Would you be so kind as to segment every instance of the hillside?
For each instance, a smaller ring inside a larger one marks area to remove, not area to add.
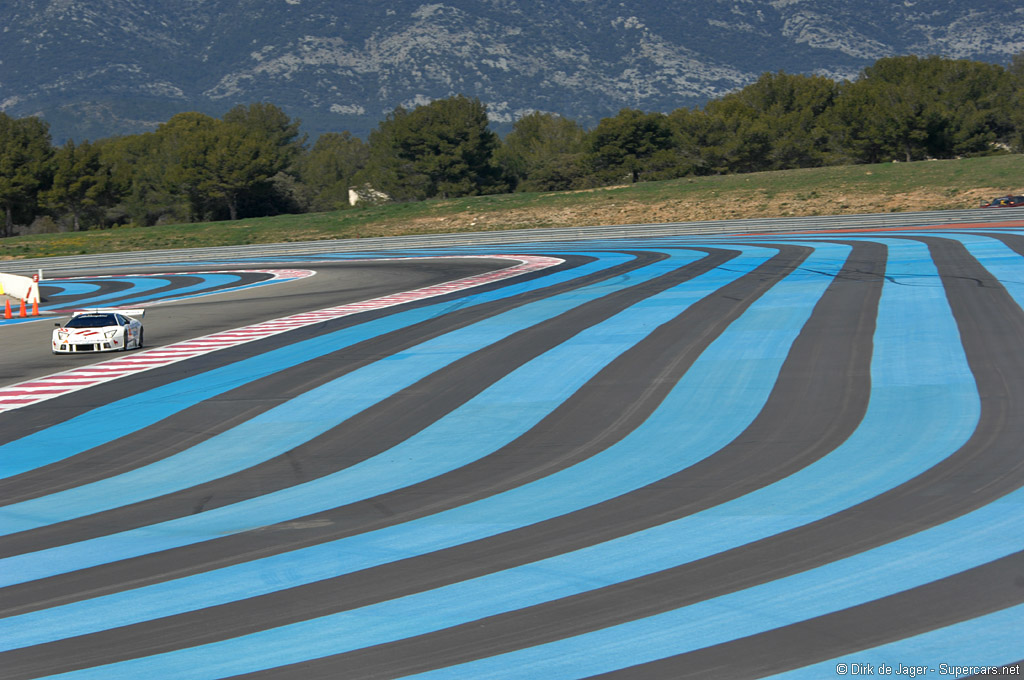
[[[642,0],[628,3],[603,0],[451,0],[434,3],[404,0],[373,4],[343,0],[101,0],[85,3],[62,0],[6,0],[0,7],[0,110],[17,117],[39,113],[51,123],[54,140],[96,138],[151,129],[179,111],[196,110],[218,115],[237,104],[269,100],[302,120],[310,134],[347,129],[362,137],[398,105],[410,106],[459,93],[483,100],[498,130],[531,109],[560,113],[589,126],[625,107],[660,112],[699,104],[747,84],[766,71],[822,74],[837,79],[852,77],[879,57],[900,54],[935,54],[1004,64],[1024,49],[1024,9],[1017,0],[909,0],[897,4],[883,0]]]

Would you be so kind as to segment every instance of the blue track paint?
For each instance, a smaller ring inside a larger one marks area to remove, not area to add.
[[[534,302],[456,330],[359,369],[309,391],[238,426],[179,453],[136,470],[71,489],[6,506],[0,513],[0,534],[8,534],[79,517],[169,493],[236,472],[279,455],[315,437],[365,409],[447,365],[523,329],[615,291],[650,280],[698,260],[705,254],[685,251],[624,276]],[[486,433],[504,437],[507,430],[499,428]]]
[[[397,313],[334,333],[317,337],[135,395],[97,408],[65,422],[7,444],[0,446],[0,477],[11,476],[67,458],[149,426],[179,411],[252,381],[287,369],[312,359],[440,315],[452,310],[512,297],[610,268],[633,258],[627,254],[611,254],[598,260],[574,269],[555,272],[545,277],[446,302]]]

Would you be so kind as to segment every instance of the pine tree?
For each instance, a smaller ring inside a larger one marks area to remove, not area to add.
[[[37,202],[39,191],[45,187],[49,179],[51,150],[48,126],[44,121],[34,117],[13,119],[0,111],[0,206],[4,213],[4,237],[13,235],[14,215],[21,210],[26,218],[30,218]]]

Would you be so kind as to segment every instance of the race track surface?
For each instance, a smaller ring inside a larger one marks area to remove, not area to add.
[[[963,226],[922,230],[609,240],[291,258],[75,272],[44,283],[44,319],[0,323],[0,678],[96,679],[651,678],[830,678],[851,675],[962,677],[1001,667],[1016,672],[1024,651],[1024,229]],[[116,354],[54,357],[49,353],[49,331],[74,308],[145,307],[146,349]]]

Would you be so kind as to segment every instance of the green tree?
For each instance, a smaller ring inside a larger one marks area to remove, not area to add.
[[[307,136],[300,132],[301,124],[300,119],[291,119],[283,110],[272,104],[264,102],[235,107],[224,115],[222,119],[225,123],[239,125],[250,133],[250,143],[260,139],[261,161],[276,170],[267,180],[255,181],[235,193],[236,210],[243,215],[265,215],[299,211],[299,199],[295,194],[297,171],[296,164],[305,150]]]
[[[772,134],[767,121],[738,96],[728,97],[710,102],[705,107],[704,114],[707,118],[699,144],[699,152],[703,161],[702,165],[715,174],[735,172],[752,172],[766,169],[770,165]]]
[[[1011,60],[1007,67],[1008,73],[1014,77],[1020,79],[1024,79],[1024,52],[1020,52],[1012,55]]]
[[[909,161],[927,158],[945,158],[990,152],[997,141],[1010,138],[1012,131],[1011,101],[1013,91],[1012,78],[1003,68],[996,65],[934,57],[923,58],[909,56],[880,59],[865,69],[857,81],[843,84],[835,106],[835,147],[858,162],[878,162],[892,159]]]
[[[100,147],[87,141],[76,145],[73,140],[69,140],[55,152],[53,159],[53,177],[52,186],[45,194],[48,204],[57,210],[69,213],[72,218],[74,232],[90,225],[101,223],[104,209],[116,203],[115,186],[111,178],[109,168],[102,162]]]
[[[683,174],[689,170],[678,167],[676,151],[677,147],[675,137],[666,115],[658,113],[645,113],[637,110],[623,109],[615,117],[605,118],[587,135],[588,158],[594,178],[601,183],[614,182],[626,176],[635,183],[641,179],[662,179]]]
[[[355,175],[366,166],[369,156],[369,148],[362,140],[346,131],[342,133],[326,133],[320,136],[310,150],[302,155],[297,162],[298,176],[311,195],[308,206],[313,210],[332,210],[348,207],[348,189],[354,182]]]
[[[279,156],[271,162],[285,168],[301,154],[307,139],[306,135],[300,133],[301,119],[291,119],[283,110],[272,104],[263,102],[236,106],[222,117],[223,123],[238,124],[256,136],[264,138]]]
[[[944,136],[939,147],[933,150],[936,155],[954,156],[977,155],[991,152],[997,143],[1006,144],[1012,137],[1015,127],[1013,116],[1016,111],[1013,98],[1020,92],[1015,76],[1001,66],[966,60],[942,60],[934,96],[943,115],[948,122],[944,129]]]
[[[113,188],[112,192],[120,201],[111,209],[111,213],[121,213],[117,221],[127,221],[140,226],[149,226],[165,218],[187,222],[188,215],[179,196],[166,180],[169,156],[164,146],[164,137],[155,132],[99,140],[102,163],[107,168]]]
[[[833,105],[837,92],[835,82],[819,76],[792,75],[780,72],[763,74],[756,82],[706,105],[703,118],[697,115],[672,116],[686,147],[701,157],[700,167],[712,172],[747,172],[819,166],[829,161],[828,132],[824,125],[825,115]]]
[[[296,140],[297,128],[284,117],[275,116],[273,107],[255,105],[249,108],[234,109],[224,120],[193,112],[176,115],[157,130],[161,158],[165,164],[164,184],[187,201],[190,221],[204,218],[220,209],[226,210],[228,219],[239,219],[244,200],[268,189],[272,177],[288,168],[301,149]]]
[[[1009,91],[1007,99],[1008,112],[1007,116],[1008,130],[1004,142],[1015,152],[1024,152],[1024,51],[1014,55],[1007,70],[1007,87]]]
[[[503,169],[507,178],[521,191],[551,191],[571,188],[585,172],[585,168],[580,161],[584,150],[585,130],[574,121],[552,113],[534,112],[517,120],[512,130],[505,138],[495,154],[496,161]]]
[[[220,122],[213,130],[212,144],[207,153],[205,170],[206,176],[200,185],[202,191],[221,200],[228,210],[230,220],[239,219],[239,207],[246,194],[263,185],[284,168],[282,164],[284,160],[273,140],[255,130],[236,123]]]
[[[497,135],[489,130],[486,109],[480,100],[459,96],[437,100],[409,111],[398,106],[369,136],[370,155],[366,170],[357,177],[357,181],[367,181],[376,188],[402,200],[419,200],[435,197],[455,197],[499,192],[508,188],[492,156],[498,143]]]
[[[163,183],[170,192],[184,199],[188,208],[188,222],[198,221],[205,218],[214,198],[209,190],[212,177],[210,157],[218,140],[216,129],[221,123],[211,116],[195,112],[188,112],[175,115],[157,129],[158,155],[157,161],[163,165]]]
[[[742,98],[757,114],[757,119],[763,123],[768,132],[769,145],[767,170],[820,166],[828,160],[828,136],[823,124],[824,117],[834,105],[838,90],[836,82],[821,76],[794,75],[780,72],[764,74],[757,82],[742,90]]]
[[[715,143],[721,143],[721,129],[704,110],[683,107],[672,111],[667,117],[668,124],[673,131],[676,153],[688,165],[690,174],[705,175],[726,171],[721,167],[715,167],[710,158],[716,154],[708,152]]]
[[[49,180],[52,151],[48,126],[44,121],[35,117],[13,119],[0,111],[0,205],[4,213],[4,237],[13,235],[14,219],[19,212],[27,220],[33,216],[38,200],[40,190],[45,188]]]

